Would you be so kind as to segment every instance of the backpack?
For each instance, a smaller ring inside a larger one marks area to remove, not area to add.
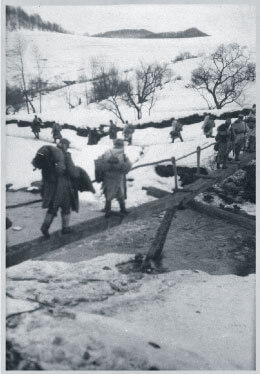
[[[55,169],[55,163],[52,151],[53,146],[42,146],[37,152],[35,156],[32,161],[32,166],[33,164],[34,168],[39,169],[45,171],[51,171]]]

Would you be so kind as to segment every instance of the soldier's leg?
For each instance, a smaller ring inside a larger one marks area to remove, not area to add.
[[[227,157],[228,159],[227,153],[223,158],[222,169],[226,169],[227,167]]]
[[[125,205],[125,201],[124,197],[121,197],[117,198],[117,199],[119,203],[120,208],[120,212],[124,214],[127,214],[128,212],[126,209]]]
[[[62,234],[68,234],[73,232],[74,231],[70,226],[69,228],[70,218],[70,214],[65,214],[63,215],[62,213]]]
[[[106,199],[105,206],[105,217],[108,218],[110,217],[111,213],[111,200]]]
[[[73,232],[74,231],[70,226],[69,228],[70,220],[70,208],[66,203],[61,209],[62,228],[62,234],[69,234]]]
[[[179,133],[179,137],[181,141],[182,143],[183,141],[183,139],[181,133]]]
[[[238,142],[236,145],[235,143],[235,161],[239,161],[239,156],[241,148],[241,146]]]
[[[49,229],[53,220],[55,216],[55,214],[53,214],[53,212],[51,208],[49,208],[46,214],[45,218],[41,227],[41,231],[43,235],[47,238],[51,237],[50,236],[49,231]]]

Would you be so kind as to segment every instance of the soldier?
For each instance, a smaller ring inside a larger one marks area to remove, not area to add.
[[[227,162],[229,153],[231,149],[230,148],[230,143],[231,133],[230,131],[231,119],[227,119],[224,124],[221,124],[217,129],[216,143],[215,148],[218,152],[216,160],[217,160],[217,169],[220,169],[220,165],[222,164],[222,169],[226,169],[227,167]]]
[[[133,125],[128,123],[128,121],[126,121],[125,126],[123,130],[124,140],[128,142],[128,145],[131,145],[132,143],[132,137],[135,130]]]
[[[56,148],[50,146],[53,160],[53,168],[48,170],[43,168],[42,171],[43,184],[42,193],[43,200],[42,207],[48,209],[43,223],[41,227],[41,231],[46,238],[50,237],[48,230],[60,207],[61,208],[62,228],[62,234],[67,234],[72,232],[72,230],[69,226],[70,214],[71,210],[78,211],[79,206],[78,195],[78,191],[73,186],[71,179],[79,177],[79,170],[74,164],[71,158],[71,155],[68,151],[70,143],[67,139],[62,138]]]
[[[58,123],[54,122],[53,123],[52,129],[52,133],[54,140],[54,142],[55,144],[57,139],[60,140],[62,139],[61,131],[61,127]]]
[[[105,216],[106,218],[110,217],[111,213],[111,201],[116,198],[119,202],[120,210],[122,214],[128,214],[125,207],[126,191],[126,175],[130,170],[132,165],[130,161],[124,153],[124,139],[114,139],[114,148],[106,152],[98,159],[100,167],[103,173],[103,190],[105,197],[106,201],[105,206]]]
[[[32,128],[31,126],[32,131],[34,134],[36,139],[39,139],[39,135],[41,123],[42,122],[40,118],[37,117],[37,115],[35,115],[32,123]]]
[[[231,126],[231,137],[233,141],[233,144],[235,156],[235,161],[239,161],[239,156],[240,152],[245,146],[246,136],[248,132],[248,127],[246,123],[244,122],[243,118],[244,118],[242,114],[239,114],[238,118]]]
[[[256,144],[256,108],[255,104],[254,104],[248,116],[245,121],[246,121],[248,128],[248,134],[247,132],[248,138],[248,142],[246,150],[249,152],[255,152]]]
[[[215,126],[214,120],[213,116],[206,113],[203,114],[207,114],[206,115],[204,119],[204,122],[202,126],[202,131],[203,129],[204,135],[208,138],[213,138],[213,129]]]
[[[110,120],[109,133],[109,135],[110,139],[114,139],[113,140],[117,138],[117,128],[115,124],[114,124],[112,120]]]
[[[178,138],[183,142],[183,139],[181,133],[182,129],[182,125],[179,121],[174,118],[173,117],[172,126],[172,132],[171,130],[170,134],[172,138],[172,143],[174,143],[174,140]]]

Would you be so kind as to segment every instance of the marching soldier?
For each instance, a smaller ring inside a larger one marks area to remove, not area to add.
[[[103,190],[105,197],[106,201],[105,206],[105,216],[106,218],[110,217],[111,213],[111,201],[116,198],[119,203],[121,214],[127,214],[125,205],[126,195],[126,175],[130,170],[132,166],[130,161],[124,152],[124,139],[114,139],[114,148],[107,151],[97,160],[99,165],[100,170],[103,175],[102,179],[103,183]]]
[[[241,151],[245,146],[246,138],[248,131],[249,130],[247,124],[243,121],[244,118],[242,114],[239,114],[238,118],[231,126],[231,135],[233,142],[234,151],[235,157],[235,161],[239,161],[239,155]]]

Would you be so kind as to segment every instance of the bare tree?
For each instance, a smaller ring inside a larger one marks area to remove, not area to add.
[[[69,109],[69,111],[75,107],[72,104],[72,95],[71,90],[69,84],[66,88],[65,95],[65,99],[68,105]]]
[[[250,61],[250,57],[246,48],[235,44],[223,45],[223,44],[218,47],[216,51],[202,61],[197,69],[193,70],[192,74],[191,83],[189,87],[199,92],[202,97],[206,100],[209,107],[214,107],[219,109],[228,104],[233,102],[237,102],[244,91],[249,82],[255,79],[255,64]]]
[[[20,84],[25,100],[28,114],[30,113],[29,104],[34,114],[35,112],[35,108],[33,104],[32,105],[32,100],[29,99],[27,83],[25,63],[25,52],[27,47],[26,40],[20,35],[18,35],[14,48],[13,52],[13,56],[15,61],[14,63],[14,67],[18,73],[18,78],[20,82]]]
[[[124,99],[128,106],[133,108],[136,110],[138,119],[142,119],[142,110],[144,105],[148,105],[149,115],[151,110],[155,104],[157,99],[157,92],[162,89],[165,84],[171,81],[172,76],[172,72],[167,66],[167,64],[150,64],[146,65],[142,63],[141,64],[140,68],[136,70],[133,82],[128,81],[128,84],[126,94],[124,95]]]
[[[100,101],[99,105],[101,109],[107,110],[113,113],[123,123],[125,122],[123,116],[120,106],[122,103],[122,97],[126,92],[129,82],[123,79],[119,72],[117,68],[111,67],[107,69],[103,66],[100,66],[98,74],[93,81],[92,92],[92,97],[94,97],[96,101]]]
[[[43,75],[44,63],[45,59],[43,59],[41,55],[37,46],[33,46],[32,51],[33,58],[35,62],[36,66],[36,70],[37,72],[36,76],[32,81],[31,79],[31,83],[30,87],[33,92],[34,93],[39,95],[39,108],[40,114],[42,111],[42,93],[43,89],[47,87],[47,81],[43,79]]]

